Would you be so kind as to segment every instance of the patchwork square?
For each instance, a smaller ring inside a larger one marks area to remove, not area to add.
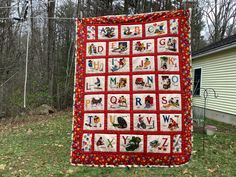
[[[116,41],[112,42],[109,42],[109,55],[129,55],[130,53],[130,41]]]
[[[108,94],[107,103],[108,107],[106,108],[109,110],[130,110],[130,95],[128,94]]]
[[[162,55],[158,56],[158,71],[179,71],[179,57],[174,55]]]
[[[181,131],[182,129],[182,115],[180,114],[160,114],[160,127],[161,131]]]
[[[155,114],[143,114],[139,113],[141,114],[134,114],[134,119],[133,117],[134,125],[134,130],[137,131],[157,131],[157,115]]]
[[[99,59],[87,59],[86,62],[86,72],[87,74],[98,73],[105,73],[106,66],[105,59],[106,58],[103,58]]]
[[[147,148],[149,153],[170,153],[171,142],[170,139],[170,135],[148,135],[147,138]]]
[[[119,72],[130,72],[130,61],[129,57],[115,57],[113,58],[109,58],[108,61],[108,72],[114,73]]]
[[[84,122],[83,129],[86,130],[104,130],[104,120],[105,118],[103,113],[85,113],[84,116]]]
[[[118,26],[98,26],[98,39],[117,39],[118,37]]]
[[[94,141],[94,151],[103,152],[115,152],[117,151],[116,147],[117,149],[117,135],[115,134],[95,134]]]
[[[133,75],[133,90],[155,90],[155,84],[156,84],[155,80],[155,76],[154,74],[150,74],[148,75]]]
[[[135,167],[146,166],[150,167],[175,166],[187,163],[190,159],[192,147],[191,138],[191,77],[190,73],[191,65],[190,58],[189,11],[180,10],[168,12],[159,12],[130,16],[113,16],[86,18],[77,21],[76,59],[73,120],[73,135],[71,153],[71,163],[75,165],[120,167],[131,166]]]
[[[110,130],[122,131],[122,130],[126,131],[124,130],[130,130],[130,113],[108,113],[107,124],[107,129]]]
[[[132,60],[132,71],[135,72],[155,71],[155,67],[154,56],[141,56],[137,57],[133,57]]]
[[[133,43],[133,50],[132,48],[133,54],[143,54],[150,53],[154,53],[154,39],[147,39],[145,40],[134,40]]]
[[[167,34],[167,21],[160,21],[158,22],[157,22],[145,24],[145,34],[147,37],[152,36],[158,36]]]
[[[121,25],[121,38],[137,38],[142,37],[142,29],[143,29],[141,24],[137,24],[139,25]]]
[[[131,153],[136,152],[143,152],[144,150],[144,142],[143,135],[126,134],[121,134],[120,137],[120,151],[123,152]]]
[[[165,37],[163,38],[158,38],[157,43],[158,48],[157,46],[158,53],[159,52],[166,52],[177,53],[179,50],[178,41],[179,41],[178,37]]]
[[[106,43],[104,42],[89,42],[85,45],[87,46],[86,49],[86,56],[105,56],[106,54]]]

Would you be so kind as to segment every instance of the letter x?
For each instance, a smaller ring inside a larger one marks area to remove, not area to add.
[[[106,139],[108,140],[108,144],[107,147],[109,148],[110,145],[111,147],[112,149],[113,147],[112,143],[114,139],[110,140],[111,139]]]

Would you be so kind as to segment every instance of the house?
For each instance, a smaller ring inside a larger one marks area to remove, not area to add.
[[[209,93],[209,97],[207,98],[206,111],[206,117],[219,121],[227,123],[236,125],[236,34],[220,41],[210,45],[198,51],[192,53],[193,79],[193,107],[194,113],[202,113],[203,111],[204,103],[203,88],[213,88],[216,92],[219,97],[215,98],[212,91]]]

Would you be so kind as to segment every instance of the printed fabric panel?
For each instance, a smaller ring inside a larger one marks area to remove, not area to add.
[[[161,12],[129,16],[111,16],[88,18],[76,21],[77,27],[75,86],[73,120],[73,130],[71,154],[71,164],[76,165],[101,166],[118,166],[122,167],[129,166],[174,166],[184,164],[189,161],[192,149],[191,134],[192,125],[191,118],[191,107],[190,42],[190,28],[189,23],[190,13],[187,9],[177,11]]]

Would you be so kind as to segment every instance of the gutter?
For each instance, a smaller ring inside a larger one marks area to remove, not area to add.
[[[204,53],[194,56],[192,56],[192,59],[195,59],[208,55],[218,52],[229,49],[236,47],[236,42],[235,42],[233,43],[232,43],[223,47],[219,48],[215,50]]]

